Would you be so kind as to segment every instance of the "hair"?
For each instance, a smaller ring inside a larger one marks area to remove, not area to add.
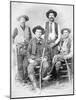
[[[55,18],[57,16],[57,12],[51,9],[52,10],[50,10],[47,12],[46,13],[47,18],[49,18],[49,14],[51,13],[55,14],[54,15]]]
[[[61,30],[61,34],[63,34],[64,30],[67,30],[70,34],[71,32],[72,31],[68,28],[64,28]]]
[[[32,30],[35,35],[36,30],[38,29],[42,31],[42,34],[44,34],[44,28],[39,25],[35,26]]]

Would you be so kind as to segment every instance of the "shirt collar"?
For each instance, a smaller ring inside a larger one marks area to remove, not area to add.
[[[38,38],[35,34],[35,38],[39,41],[42,39],[40,38]]]
[[[65,39],[62,40],[64,41],[68,41],[69,37]]]
[[[20,24],[21,29],[24,31],[26,26],[22,27]]]

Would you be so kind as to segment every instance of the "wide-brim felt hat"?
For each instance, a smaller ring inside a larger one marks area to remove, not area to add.
[[[21,18],[24,18],[26,22],[27,21],[29,20],[29,17],[25,15],[22,15],[17,18],[17,19],[19,22]]]
[[[63,34],[64,30],[67,30],[70,34],[71,32],[72,31],[68,28],[64,28],[61,30],[61,34]]]
[[[43,34],[45,33],[44,28],[39,25],[35,26],[32,30],[32,31],[35,35],[36,30],[38,29],[42,31],[42,35]]]
[[[47,12],[46,13],[47,18],[49,18],[49,14],[51,13],[55,14],[54,15],[55,18],[57,16],[57,12],[51,9]]]

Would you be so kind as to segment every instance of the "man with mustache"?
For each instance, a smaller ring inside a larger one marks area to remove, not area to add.
[[[56,22],[55,21],[56,15],[57,17],[57,12],[51,9],[51,11],[50,9],[47,13],[46,11],[46,15],[48,19],[48,20],[45,24],[45,35],[44,36],[45,40],[49,46],[50,48],[49,47],[50,55],[49,53],[50,57],[50,61],[51,63],[54,56],[55,55],[57,54],[57,50],[59,42],[61,37],[60,28],[59,24]]]
[[[20,15],[22,16],[19,16],[17,20],[19,23],[18,27],[14,29],[13,36],[13,43],[15,44],[17,53],[17,62],[18,68],[17,67],[18,71],[17,77],[18,75],[17,79],[22,82],[24,79],[25,81],[26,68],[28,63],[26,53],[28,45],[29,42],[32,36],[31,33],[30,27],[26,25],[26,22],[29,21],[29,17],[25,15]]]
[[[52,53],[51,51],[52,54],[52,58],[56,53],[56,49],[61,37],[60,28],[59,24],[56,22],[55,21],[56,15],[57,17],[57,12],[53,10],[49,10],[46,14],[46,15],[49,20],[46,22],[45,27],[45,38],[50,46],[51,49],[52,47]]]

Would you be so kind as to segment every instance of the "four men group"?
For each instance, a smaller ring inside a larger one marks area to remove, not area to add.
[[[57,12],[53,10],[49,10],[46,14],[46,15],[48,19],[48,20],[45,24],[45,29],[44,29],[39,25],[35,26],[32,31],[33,31],[34,35],[33,39],[32,37],[30,27],[26,25],[26,23],[29,19],[28,16],[20,16],[18,19],[19,23],[20,23],[18,27],[16,28],[15,28],[13,36],[13,42],[15,43],[17,50],[17,56],[18,72],[18,78],[22,81],[23,79],[24,81],[26,77],[26,73],[28,73],[28,76],[34,87],[35,88],[37,88],[36,82],[34,74],[34,69],[36,66],[40,66],[42,60],[42,67],[43,65],[42,72],[42,77],[44,78],[45,74],[45,72],[46,74],[49,69],[52,69],[48,67],[51,67],[50,64],[51,61],[53,66],[54,63],[55,65],[56,63],[59,68],[61,59],[67,59],[71,58],[73,54],[72,55],[71,47],[72,49],[71,45],[71,41],[69,37],[69,33],[71,32],[70,29],[66,28],[62,29],[62,31],[60,31],[60,29],[59,24],[54,21],[56,16],[57,16]],[[42,36],[44,33],[44,39],[41,38],[41,34]],[[60,53],[57,52],[60,51]]]

